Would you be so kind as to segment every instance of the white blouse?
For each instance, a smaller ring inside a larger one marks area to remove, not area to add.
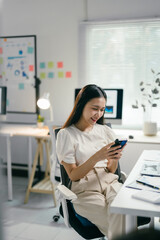
[[[75,164],[78,166],[85,162],[87,160],[99,150],[106,145],[114,141],[116,137],[112,129],[110,128],[106,125],[95,124],[91,131],[87,132],[82,131],[77,128],[73,125],[72,125],[67,128],[62,129],[58,132],[56,144],[57,155],[60,162],[64,161],[65,162],[69,164]],[[94,166],[96,167],[106,167],[107,165],[107,158],[106,160],[100,161]]]

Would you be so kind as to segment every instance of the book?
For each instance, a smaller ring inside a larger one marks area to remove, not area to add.
[[[147,161],[144,161],[142,168],[140,172],[141,175],[158,176],[160,176],[160,162],[156,161],[151,161],[145,160]]]

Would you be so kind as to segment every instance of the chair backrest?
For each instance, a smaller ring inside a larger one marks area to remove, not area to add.
[[[53,183],[54,183],[56,179],[56,181],[60,181],[60,165],[57,158],[56,151],[56,137],[57,133],[60,129],[61,128],[53,130],[53,126],[54,126],[53,122],[49,121],[47,123],[49,129],[49,133],[51,138],[52,150],[50,158],[51,163],[51,167],[50,178]]]

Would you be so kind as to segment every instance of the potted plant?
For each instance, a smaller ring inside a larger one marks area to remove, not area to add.
[[[39,127],[43,127],[44,125],[44,117],[43,117],[39,114],[37,117],[37,126]]]
[[[151,71],[153,75],[153,79],[152,82],[148,83],[141,81],[140,84],[139,84],[142,97],[142,103],[139,103],[138,99],[137,101],[136,99],[136,103],[132,105],[132,108],[138,108],[141,106],[143,109],[144,114],[145,118],[144,119],[144,123],[143,130],[145,135],[156,135],[157,131],[157,123],[151,121],[151,116],[152,108],[158,107],[160,103],[160,72],[156,73],[155,72],[152,68]]]

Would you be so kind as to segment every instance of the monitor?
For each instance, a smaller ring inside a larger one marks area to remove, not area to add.
[[[122,118],[123,100],[123,89],[108,89],[106,88],[102,90],[104,90],[107,96],[107,100],[106,105],[104,116],[104,121],[105,123],[118,124],[122,124]],[[76,88],[78,89],[75,89],[75,99],[80,89],[81,88]]]
[[[6,108],[7,94],[7,87],[4,87],[0,86],[0,120],[5,120],[6,116]]]

